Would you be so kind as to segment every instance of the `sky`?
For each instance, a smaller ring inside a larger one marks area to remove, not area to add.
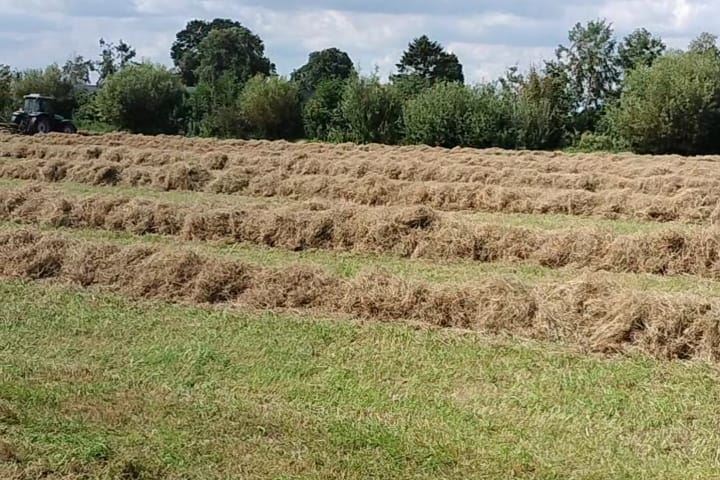
[[[469,82],[493,80],[502,75],[509,66],[518,66],[522,71],[552,57],[558,44],[566,42],[568,30],[576,23],[601,18],[612,22],[620,38],[640,26],[662,36],[670,47],[683,48],[702,31],[720,33],[720,0],[578,0],[574,1],[504,0],[305,0],[301,2],[285,0],[0,0],[0,62],[18,68],[42,67],[53,62],[63,63],[75,54],[97,59],[99,37],[116,42],[121,39],[135,47],[139,57],[171,66],[169,51],[176,33],[191,19],[231,18],[239,21],[259,35],[265,42],[267,56],[277,65],[278,73],[286,75],[305,63],[310,52],[330,47],[337,47],[348,52],[362,73],[372,73],[376,68],[382,77],[392,73],[404,49],[413,38],[426,34],[459,56]]]

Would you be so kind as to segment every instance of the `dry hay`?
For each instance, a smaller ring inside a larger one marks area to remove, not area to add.
[[[161,166],[133,165],[126,166],[103,159],[69,160],[31,159],[0,163],[0,177],[48,182],[68,181],[92,185],[119,185],[137,187],[149,187],[165,191],[178,190],[235,194],[258,197],[281,197],[305,200],[320,198],[328,200],[342,200],[362,205],[379,206],[422,205],[448,211],[467,210],[506,213],[581,215],[612,219],[637,219],[661,222],[678,221],[691,223],[716,222],[720,220],[720,190],[714,187],[684,188],[671,195],[660,196],[637,193],[627,189],[596,191],[527,187],[508,187],[478,183],[426,182],[393,180],[378,174],[369,174],[359,178],[346,175],[302,175],[271,171],[258,173],[242,166],[218,170],[179,160]]]
[[[533,286],[491,277],[472,284],[441,286],[407,280],[379,271],[371,271],[350,279],[337,277],[317,268],[294,264],[274,269],[221,258],[207,257],[184,249],[141,246],[119,246],[96,242],[73,240],[65,236],[29,230],[0,233],[0,275],[7,278],[41,279],[106,289],[133,297],[205,304],[241,305],[260,308],[306,309],[330,314],[341,313],[361,318],[385,321],[407,320],[442,327],[456,327],[484,332],[563,342],[586,350],[611,353],[638,349],[663,358],[708,358],[716,360],[720,351],[718,327],[720,302],[690,295],[660,294],[622,290],[616,285],[588,277],[557,286]]]
[[[285,176],[302,175],[343,176],[354,178],[377,176],[390,180],[415,182],[463,183],[504,187],[554,189],[600,192],[621,190],[652,195],[676,195],[688,190],[711,192],[719,187],[720,162],[714,157],[698,157],[691,159],[674,156],[654,156],[583,154],[566,155],[556,152],[536,152],[460,149],[448,150],[424,147],[401,147],[337,145],[257,141],[218,141],[169,137],[147,137],[122,135],[67,138],[51,136],[33,138],[11,137],[5,142],[0,142],[0,157],[81,162],[87,160],[103,160],[121,167],[138,166],[155,167],[171,165],[176,162],[189,162],[199,168],[214,170],[233,168],[244,170],[246,175],[257,177],[274,172]]]
[[[720,231],[715,227],[687,230],[667,229],[645,234],[621,235],[597,228],[549,231],[535,230],[519,227],[477,223],[422,207],[360,207],[353,205],[298,204],[290,207],[247,206],[242,208],[204,208],[122,196],[101,196],[81,197],[45,190],[40,186],[0,191],[0,220],[72,228],[94,228],[138,234],[175,235],[187,240],[244,242],[296,251],[315,249],[387,254],[404,257],[492,262],[521,262],[552,268],[571,267],[610,271],[667,275],[690,274],[715,279],[720,278]]]

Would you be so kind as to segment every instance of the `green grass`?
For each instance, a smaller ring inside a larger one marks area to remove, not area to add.
[[[396,325],[367,324],[266,313],[214,311],[155,303],[132,303],[121,298],[35,284],[0,281],[0,429],[5,461],[0,460],[0,478],[23,473],[29,478],[41,471],[73,478],[414,478],[636,479],[717,478],[719,474],[717,417],[720,389],[716,369],[701,363],[663,362],[642,357],[608,358],[584,356],[548,345],[515,343],[448,331],[424,331]]]

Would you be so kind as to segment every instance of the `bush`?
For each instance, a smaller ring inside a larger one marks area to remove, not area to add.
[[[467,87],[457,83],[438,83],[407,102],[404,111],[406,138],[410,143],[421,143],[434,146],[452,147],[456,146],[485,147],[495,146],[508,147],[514,145],[514,135],[512,123],[512,99],[500,93],[493,86]]]
[[[617,132],[635,151],[643,153],[669,153],[696,154],[717,152],[720,147],[720,138],[717,134],[720,123],[720,60],[717,56],[706,53],[679,53],[661,57],[650,67],[641,67],[630,73],[626,80],[618,108],[611,111],[612,122]]]
[[[611,134],[607,133],[584,132],[577,143],[572,149],[576,151],[587,152],[619,152],[629,150],[629,146],[621,139]]]
[[[433,146],[452,147],[459,145],[476,145],[476,116],[478,97],[473,90],[458,83],[439,83],[421,93],[406,103],[404,110],[404,116],[406,139],[411,143],[419,143]]]
[[[119,128],[136,133],[145,133],[149,134],[178,132],[177,114],[183,99],[183,88],[178,78],[164,67],[146,63],[130,66],[111,76],[105,81],[95,100],[103,120]]]
[[[303,109],[303,122],[305,134],[310,138],[318,140],[329,141],[334,141],[342,138],[342,133],[345,128],[343,125],[342,113],[340,108],[346,83],[344,80],[328,80],[319,84],[311,98],[307,101]]]
[[[242,86],[232,74],[226,73],[213,82],[202,80],[186,99],[183,109],[186,119],[184,123],[187,134],[208,137],[234,138],[247,136],[247,126],[240,110],[239,99],[242,92]]]
[[[239,106],[243,117],[248,127],[250,135],[256,138],[274,139],[287,138],[294,138],[301,135],[301,116],[298,86],[280,77],[270,77],[256,76],[247,82],[240,97]]]
[[[377,143],[396,144],[402,137],[402,102],[396,89],[389,85],[382,85],[376,77],[356,78],[349,80],[344,90],[341,105],[341,111],[344,124],[343,139],[359,143]]]

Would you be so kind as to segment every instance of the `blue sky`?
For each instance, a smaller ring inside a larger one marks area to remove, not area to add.
[[[107,1],[74,0],[0,0],[0,62],[19,68],[44,66],[52,62],[62,63],[74,53],[95,58],[98,52],[97,41],[101,37],[111,41],[122,39],[134,46],[142,58],[170,65],[169,50],[176,32],[190,19],[223,17],[237,19],[264,38],[268,55],[282,74],[288,74],[306,61],[309,52],[333,46],[346,50],[362,71],[368,73],[377,67],[383,77],[390,73],[411,38],[426,33],[458,55],[465,68],[466,77],[471,81],[489,80],[500,76],[508,66],[517,65],[523,69],[553,55],[554,48],[566,39],[568,29],[576,22],[599,18],[611,20],[620,36],[641,25],[662,36],[671,47],[682,48],[701,31],[720,32],[720,0],[584,0],[580,1],[462,0],[411,1],[407,0],[305,0],[301,2],[285,0],[121,0]]]

